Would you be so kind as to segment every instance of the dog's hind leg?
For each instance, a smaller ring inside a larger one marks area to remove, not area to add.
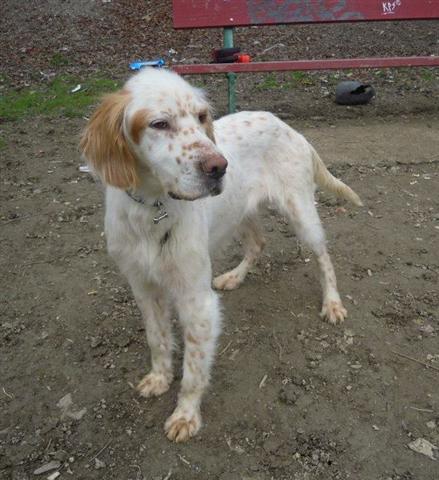
[[[244,257],[240,264],[234,269],[216,277],[213,281],[214,288],[220,290],[231,290],[237,288],[244,280],[249,270],[255,263],[259,257],[265,245],[265,240],[264,238],[256,217],[247,217],[240,226],[240,233],[244,249],[245,250]]]
[[[323,300],[322,304],[321,317],[333,324],[344,322],[347,312],[342,303],[338,292],[335,273],[331,260],[327,251],[324,232],[314,202],[314,198],[312,192],[302,192],[299,194],[292,195],[288,194],[281,201],[281,207],[291,220],[297,235],[301,241],[315,253],[320,270],[321,282],[323,293]]]

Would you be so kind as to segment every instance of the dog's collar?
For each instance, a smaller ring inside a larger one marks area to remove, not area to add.
[[[158,209],[158,213],[153,218],[153,224],[157,224],[164,219],[168,217],[168,213],[166,211],[163,207],[163,203],[158,199],[151,205]],[[148,205],[144,198],[140,195],[134,193],[126,189],[125,193],[134,201],[142,205],[146,206]]]

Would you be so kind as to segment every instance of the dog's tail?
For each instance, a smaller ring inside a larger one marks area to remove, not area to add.
[[[358,206],[364,206],[360,198],[351,188],[335,177],[329,172],[322,160],[316,151],[311,146],[314,171],[314,179],[318,186],[331,192],[337,196],[345,199]]]

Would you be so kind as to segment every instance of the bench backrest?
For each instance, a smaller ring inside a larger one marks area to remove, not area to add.
[[[173,0],[173,8],[174,28],[232,27],[237,26],[264,25],[295,23],[299,24],[308,23],[323,23],[390,20],[427,19],[439,18],[439,0]]]

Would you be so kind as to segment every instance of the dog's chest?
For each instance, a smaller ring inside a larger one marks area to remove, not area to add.
[[[110,221],[106,222],[108,250],[123,272],[127,274],[131,271],[137,272],[152,283],[159,284],[173,289],[181,287],[191,281],[191,275],[197,270],[203,267],[204,260],[200,261],[203,256],[202,250],[206,250],[207,241],[205,228],[198,228],[200,223],[197,217],[186,218],[178,216],[170,209],[169,216],[156,224],[152,220],[151,216],[140,209],[136,209],[119,216],[117,225]]]

